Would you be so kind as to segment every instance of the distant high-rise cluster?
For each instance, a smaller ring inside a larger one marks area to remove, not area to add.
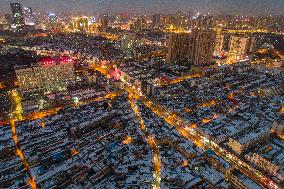
[[[107,15],[104,15],[100,20],[99,18],[99,22],[97,22],[93,19],[95,18],[84,16],[76,17],[72,17],[69,28],[71,31],[82,32],[89,32],[96,33],[100,31],[101,32],[106,32],[109,25],[109,23]]]
[[[140,31],[144,29],[147,29],[147,22],[145,17],[143,16],[139,17],[135,17],[132,21],[130,29],[131,27],[131,29],[136,31]]]

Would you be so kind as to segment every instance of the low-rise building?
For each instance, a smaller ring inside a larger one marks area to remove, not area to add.
[[[265,140],[269,137],[271,133],[268,127],[263,127],[259,128],[250,132],[249,132],[246,130],[237,136],[233,138],[229,138],[229,140],[228,144],[233,150],[239,154],[243,153],[245,151],[249,148],[256,144]]]

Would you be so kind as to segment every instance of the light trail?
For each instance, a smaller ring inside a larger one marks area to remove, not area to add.
[[[37,188],[36,185],[35,177],[34,176],[33,177],[29,168],[29,165],[26,159],[23,151],[21,150],[16,129],[16,124],[14,123],[18,120],[23,120],[23,111],[21,102],[21,98],[19,94],[16,90],[13,90],[9,93],[11,98],[12,104],[12,118],[8,122],[10,125],[11,126],[12,138],[14,142],[16,150],[16,154],[21,160],[22,166],[23,164],[24,169],[27,173],[29,178],[27,182],[31,187],[32,189],[36,189]]]

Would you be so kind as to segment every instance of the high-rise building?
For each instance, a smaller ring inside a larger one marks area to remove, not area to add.
[[[230,53],[231,53],[238,56],[242,56],[250,54],[252,52],[253,52],[255,45],[254,47],[255,42],[254,37],[246,36],[240,36],[232,35],[230,38],[229,49]]]
[[[174,62],[179,61],[187,60],[188,58],[189,49],[191,41],[191,34],[187,33],[171,33],[168,38],[167,41],[168,51],[167,58],[167,62],[170,63]]]
[[[101,26],[101,30],[102,32],[106,32],[108,27],[109,21],[108,20],[108,16],[107,15],[103,15],[103,16],[100,21]]]
[[[189,53],[189,58],[193,64],[194,65],[202,65],[207,64],[212,62],[214,49],[215,37],[215,33],[211,30],[204,30],[194,29],[191,34],[192,36],[191,47]]]
[[[31,7],[24,7],[23,10],[24,20],[26,25],[34,25],[34,21],[32,9]]]
[[[223,50],[224,44],[224,35],[216,35],[215,46],[214,51],[214,55],[216,56],[220,55]]]
[[[98,33],[100,28],[100,25],[97,23],[90,23],[89,26],[89,32],[96,33]]]
[[[217,35],[216,36],[215,43],[214,52],[214,56],[220,56],[222,55],[224,51],[228,51],[229,50],[229,46],[230,36],[229,34],[219,34]]]
[[[75,81],[74,68],[74,62],[71,58],[63,57],[57,60],[51,59],[46,59],[34,64],[30,66],[22,67],[15,67],[15,71],[19,85],[21,93],[25,96],[32,94],[41,94],[44,92],[48,92],[61,91],[66,90],[67,86]]]
[[[156,27],[161,24],[161,15],[159,14],[154,14],[152,17],[152,27]]]
[[[47,17],[47,23],[46,20],[45,16],[42,22],[43,25],[44,23],[44,27],[46,27],[51,30],[54,31],[63,31],[64,27],[64,25],[62,24],[63,23],[58,21],[58,17],[57,14],[50,12],[52,13],[49,13]]]
[[[214,48],[215,34],[212,30],[206,30],[194,29],[189,33],[172,33],[169,37],[167,43],[168,41],[168,51],[167,62],[172,62],[181,61],[185,60],[194,65],[203,65],[208,64],[212,62]]]
[[[10,3],[11,8],[13,16],[13,20],[15,25],[24,25],[24,20],[21,4],[19,3]]]

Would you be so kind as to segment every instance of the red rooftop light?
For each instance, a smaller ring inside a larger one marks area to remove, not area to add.
[[[42,60],[41,61],[41,65],[49,65],[54,63],[54,60],[52,59],[44,59]]]
[[[74,60],[72,58],[66,57],[62,57],[61,59],[60,57],[60,62],[64,62],[62,63],[67,62],[72,62]]]

